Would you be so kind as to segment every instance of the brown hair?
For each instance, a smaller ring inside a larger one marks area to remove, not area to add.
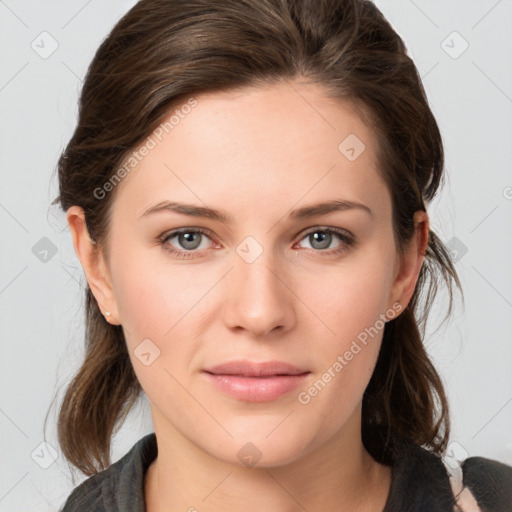
[[[301,78],[323,86],[330,96],[352,102],[370,119],[379,142],[379,170],[391,192],[395,240],[400,254],[414,233],[413,215],[434,197],[443,177],[444,160],[442,139],[415,66],[403,42],[372,1],[357,0],[140,0],[116,25],[98,49],[86,75],[80,99],[77,128],[58,162],[60,194],[57,200],[65,211],[74,204],[83,208],[90,237],[105,251],[114,191],[100,200],[95,192],[112,177],[129,153],[150,135],[170,109],[192,95]],[[452,285],[461,286],[447,249],[431,229],[427,251],[412,300],[403,313],[386,324],[377,364],[363,398],[362,439],[371,455],[382,462],[394,458],[390,438],[400,436],[439,455],[445,451],[449,433],[448,405],[442,383],[423,346],[424,325],[441,280],[448,286],[450,315],[452,308]],[[59,413],[58,438],[65,458],[88,476],[110,465],[110,442],[116,427],[121,425],[141,391],[128,355],[122,328],[106,323],[88,286],[86,290],[86,352],[83,364],[65,392]],[[420,307],[420,292],[425,296]]]

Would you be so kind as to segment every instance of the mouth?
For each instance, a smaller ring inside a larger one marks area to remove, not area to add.
[[[282,376],[294,376],[309,373],[308,370],[302,369],[289,363],[277,361],[271,361],[258,363],[245,360],[239,360],[225,363],[204,369],[205,372],[215,375],[225,375],[245,377],[259,377]]]
[[[306,376],[312,372],[287,363],[275,361],[256,363],[245,361],[234,361],[207,368],[202,372],[208,380],[218,390],[229,396],[238,400],[252,402],[263,402],[276,400],[289,393],[303,382]]]

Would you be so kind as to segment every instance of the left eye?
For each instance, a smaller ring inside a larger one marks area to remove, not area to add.
[[[162,235],[159,240],[170,253],[179,258],[185,258],[194,257],[196,253],[200,250],[208,248],[208,243],[205,247],[201,247],[202,237],[212,240],[209,232],[200,228],[185,228]],[[325,253],[329,254],[338,253],[348,249],[354,242],[350,235],[344,231],[332,228],[316,228],[308,232],[301,238],[300,243],[304,240],[308,240],[312,249],[317,252]],[[328,251],[328,249],[335,238],[341,241],[338,247]],[[176,239],[181,249],[170,243],[172,239]]]
[[[328,249],[334,239],[337,238],[343,242],[341,245],[350,246],[353,240],[348,235],[341,231],[330,228],[320,229],[315,227],[315,230],[308,232],[301,240],[308,240],[312,246],[313,249],[321,251]]]

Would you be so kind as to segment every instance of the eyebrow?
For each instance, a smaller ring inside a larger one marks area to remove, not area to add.
[[[201,206],[170,201],[163,201],[145,210],[140,217],[141,218],[159,213],[172,212],[198,218],[205,218],[215,220],[224,223],[232,223],[232,218],[227,214],[215,209]],[[356,201],[340,200],[331,200],[324,202],[318,203],[302,207],[291,212],[287,217],[291,220],[300,220],[317,216],[324,215],[339,211],[343,211],[357,209],[365,212],[373,217],[373,213],[370,208],[362,203]]]

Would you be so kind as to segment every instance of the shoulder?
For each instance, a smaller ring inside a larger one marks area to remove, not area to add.
[[[459,507],[462,512],[484,511],[489,512],[510,512],[512,508],[512,467],[492,459],[481,457],[469,457],[460,466],[459,482],[458,489],[454,483],[454,489]]]
[[[450,512],[512,512],[512,467],[494,460],[482,457],[471,457],[460,463],[452,459],[444,459],[428,450],[411,442],[403,440],[394,444],[394,458],[392,466],[392,483],[385,512],[392,512],[405,510],[419,512],[443,511]]]
[[[384,512],[393,512],[406,510],[412,512],[453,512],[455,501],[451,488],[449,477],[440,457],[424,448],[404,439],[394,442],[394,453],[392,465],[392,483]]]
[[[142,438],[120,459],[106,469],[88,478],[74,489],[59,512],[116,512],[120,511],[127,512],[144,512],[144,476],[147,469],[157,454],[157,446],[155,434],[151,433]]]

